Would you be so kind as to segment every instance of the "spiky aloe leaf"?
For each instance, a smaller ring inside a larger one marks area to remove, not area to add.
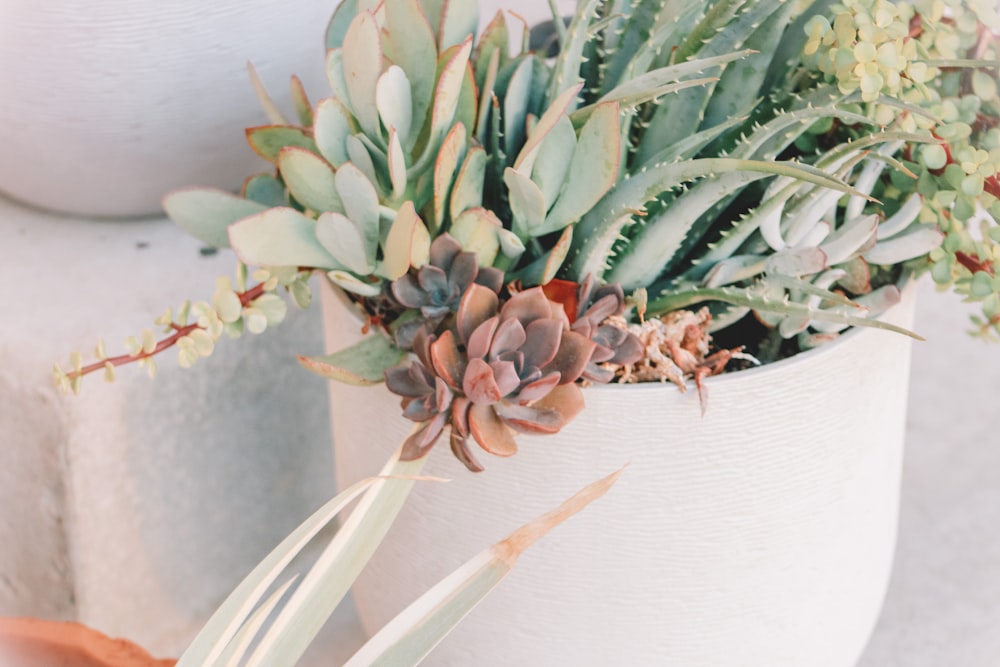
[[[762,84],[775,49],[782,38],[793,11],[794,3],[786,0],[758,26],[752,26],[752,33],[742,44],[743,48],[755,51],[746,57],[730,64],[725,67],[705,110],[702,128],[716,126],[739,114],[759,97]]]
[[[291,208],[280,207],[269,209],[245,218],[228,228],[230,245],[244,264],[259,266],[288,266],[332,269],[342,267],[316,238],[316,222]]]
[[[718,79],[701,77],[690,81],[690,77],[712,71],[721,66],[753,56],[754,51],[746,49],[711,57],[694,59],[681,63],[652,70],[618,85],[600,98],[599,102],[614,101],[619,102],[623,108],[634,107],[645,102],[673,93],[688,87],[704,85]],[[576,114],[582,114],[586,109],[579,109]]]
[[[692,57],[710,57],[732,52],[741,48],[756,27],[768,17],[779,11],[785,0],[763,0],[753,3],[747,3],[740,0],[722,0],[713,6],[681,47],[676,57],[679,62]],[[647,163],[648,158],[662,147],[680,139],[691,132],[692,126],[702,130],[702,122],[707,105],[716,88],[710,84],[703,87],[685,89],[659,106],[653,115],[638,147],[637,158],[638,163]],[[760,95],[757,91],[753,91],[750,100]]]
[[[230,247],[228,227],[239,220],[266,210],[267,206],[220,190],[205,188],[189,188],[171,192],[163,200],[162,205],[169,218],[194,237],[211,246],[219,248]]]
[[[709,266],[739,251],[740,247],[751,238],[769,216],[780,210],[784,203],[804,188],[804,183],[791,180],[783,185],[784,191],[772,186],[770,195],[756,211],[736,223],[723,237],[720,241],[706,251],[702,260],[703,266]],[[897,132],[883,132],[834,147],[816,162],[817,166],[830,171],[836,171],[871,147],[886,143],[892,143],[905,137],[907,141],[923,142],[928,140],[921,135]]]
[[[849,186],[820,170],[803,164],[726,158],[702,158],[693,160],[656,165],[620,183],[580,220],[570,273],[579,281],[589,273],[601,277],[607,272],[606,258],[612,257],[612,250],[625,228],[632,224],[632,215],[642,210],[645,204],[661,193],[685,182],[711,175],[721,175],[726,179],[714,178],[700,191],[706,200],[691,199],[692,212],[700,208],[702,212],[714,202],[715,198],[768,175],[783,175],[830,187],[845,192],[854,192]],[[652,274],[645,284],[651,283],[673,257],[697,216],[675,226],[664,217],[647,238],[649,242],[641,249],[636,243],[629,244],[630,254],[635,251],[627,265],[620,263],[616,265],[619,271],[627,274],[629,289],[643,284],[643,279]]]
[[[605,94],[619,84],[627,66],[632,60],[640,48],[650,37],[658,22],[658,14],[664,10],[664,0],[636,0],[626,19],[625,25],[620,29],[620,37],[611,55],[605,59],[601,94]]]
[[[377,384],[384,381],[384,371],[402,363],[406,356],[406,352],[394,346],[390,339],[381,333],[376,332],[367,336],[357,343],[345,349],[329,355],[305,357],[299,355],[298,360],[305,368],[327,379],[360,386]]]
[[[583,53],[589,37],[589,29],[601,0],[581,0],[578,4],[576,13],[566,33],[565,40],[561,42],[560,51],[556,58],[553,68],[553,75],[550,81],[547,99],[554,100],[567,89],[577,85],[583,60]]]

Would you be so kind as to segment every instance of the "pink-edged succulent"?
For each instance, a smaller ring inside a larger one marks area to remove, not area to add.
[[[517,452],[515,433],[556,433],[583,408],[583,395],[575,381],[581,376],[598,345],[584,335],[573,330],[561,304],[550,301],[539,287],[515,293],[501,305],[498,295],[490,289],[474,283],[469,286],[459,304],[454,327],[434,336],[423,329],[415,337],[414,351],[417,358],[408,365],[386,371],[388,389],[402,396],[405,417],[424,424],[404,444],[404,459],[421,458],[438,439],[446,425],[451,425],[451,449],[470,470],[483,470],[467,445],[470,436],[488,453],[507,457]]]

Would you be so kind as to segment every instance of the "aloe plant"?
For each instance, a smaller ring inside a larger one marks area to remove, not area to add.
[[[154,371],[154,355],[177,345],[184,366],[210,354],[220,336],[262,331],[285,315],[277,290],[287,290],[299,306],[310,303],[307,276],[319,272],[355,300],[372,334],[349,351],[301,361],[329,378],[364,384],[387,378],[404,399],[404,413],[426,426],[408,451],[416,457],[450,424],[453,448],[470,467],[479,468],[465,444],[470,436],[488,451],[510,452],[510,435],[552,407],[526,388],[538,380],[524,367],[495,366],[538,353],[537,344],[491,333],[497,351],[474,347],[468,322],[524,321],[525,292],[549,303],[552,339],[580,341],[571,366],[558,365],[561,385],[626,377],[642,346],[621,327],[607,326],[602,317],[638,320],[707,304],[713,316],[705,334],[722,332],[760,358],[778,340],[785,352],[818,345],[854,325],[887,327],[875,317],[898,301],[904,275],[929,270],[937,281],[984,303],[976,330],[985,336],[1000,332],[1000,97],[997,92],[999,17],[984,0],[809,0],[713,0],[581,0],[569,25],[554,19],[555,57],[529,51],[527,33],[500,12],[479,36],[477,3],[421,0],[348,0],[339,6],[327,29],[329,96],[312,105],[297,81],[291,87],[298,118],[287,121],[254,78],[272,124],[247,130],[247,140],[272,170],[247,179],[240,196],[196,187],[167,197],[167,214],[208,245],[233,248],[240,261],[235,282],[222,278],[212,299],[163,314],[164,339],[148,331],[129,342],[130,354],[110,358],[101,345],[91,365],[74,355],[70,371],[55,368],[57,382],[75,389],[84,374],[137,360]],[[462,379],[470,371],[479,380],[493,379],[488,396]],[[563,392],[564,414],[573,413],[576,397]],[[527,422],[509,415],[534,411]]]

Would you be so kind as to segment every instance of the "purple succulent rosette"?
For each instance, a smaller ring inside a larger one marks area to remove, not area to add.
[[[558,433],[584,406],[581,389],[576,383],[590,362],[599,345],[582,333],[573,330],[561,304],[549,300],[538,287],[516,293],[502,303],[495,291],[474,283],[469,286],[459,304],[454,328],[435,335],[422,328],[415,336],[414,351],[416,358],[411,363],[386,371],[388,389],[402,396],[403,415],[423,424],[404,444],[403,459],[418,459],[427,453],[447,426],[451,426],[451,449],[470,470],[483,470],[468,446],[470,436],[486,452],[503,457],[516,454],[515,433]]]
[[[414,314],[395,328],[394,337],[397,346],[405,350],[413,349],[416,334],[422,327],[433,331],[450,315],[456,312],[463,295],[471,284],[477,284],[485,287],[498,294],[503,285],[504,273],[498,269],[491,267],[480,267],[475,253],[464,251],[457,240],[445,233],[435,239],[430,247],[428,263],[416,270],[412,270],[388,285],[388,296],[390,301],[404,309],[408,309]]]

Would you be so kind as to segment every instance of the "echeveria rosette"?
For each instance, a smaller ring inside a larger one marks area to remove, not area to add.
[[[451,314],[457,311],[463,295],[473,283],[486,287],[496,294],[503,286],[504,272],[492,267],[480,267],[477,255],[473,252],[464,251],[458,241],[446,233],[436,238],[430,247],[428,263],[417,269],[413,269],[389,285],[388,296],[393,303],[420,314],[400,324],[395,331],[396,345],[403,349],[413,348],[417,331],[421,328],[435,329]]]
[[[404,444],[403,459],[414,459],[425,455],[441,434],[445,425],[451,424],[451,447],[456,456],[472,471],[483,470],[467,446],[470,435],[486,452],[503,457],[516,454],[515,433],[558,433],[583,407],[583,396],[577,382],[598,345],[572,329],[561,305],[546,298],[540,287],[515,293],[501,305],[498,295],[488,288],[472,283],[461,299],[454,327],[436,336],[419,331],[415,341],[416,358],[408,365],[386,371],[387,387],[403,397],[404,417],[424,423]]]
[[[608,366],[632,365],[643,357],[644,351],[642,344],[634,334],[606,323],[609,317],[621,316],[625,309],[625,298],[623,289],[617,284],[607,284],[595,288],[595,281],[589,276],[579,285],[577,298],[578,308],[577,315],[571,326],[572,330],[583,335],[596,344],[595,350],[581,377],[593,382],[608,383],[615,377],[615,371]]]

